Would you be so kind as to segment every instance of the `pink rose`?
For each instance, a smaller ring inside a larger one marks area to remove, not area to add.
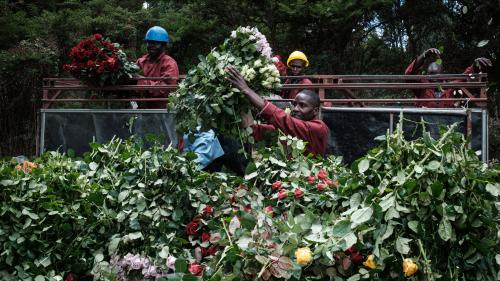
[[[191,263],[188,268],[188,271],[194,275],[198,276],[202,274],[203,270],[203,267],[199,264],[195,262],[193,263]]]
[[[297,188],[294,190],[294,196],[297,198],[299,198],[303,196],[304,194],[304,193],[301,189]]]

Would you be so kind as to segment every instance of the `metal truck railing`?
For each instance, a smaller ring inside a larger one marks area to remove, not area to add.
[[[394,129],[394,121],[400,113],[417,116],[443,116],[436,119],[439,123],[445,119],[463,122],[463,133],[473,140],[473,148],[481,151],[482,161],[487,161],[488,140],[487,121],[487,74],[446,74],[441,75],[322,75],[306,76],[314,83],[305,87],[316,90],[322,97],[334,91],[344,96],[340,98],[322,98],[323,113],[329,126],[338,131],[340,126],[335,119],[350,114],[371,116],[369,118],[380,119],[378,123],[373,123],[374,126],[381,126],[390,130]],[[121,85],[101,87],[94,87],[81,84],[79,80],[71,78],[44,78],[43,83],[43,93],[41,115],[37,136],[37,153],[48,147],[45,135],[47,128],[54,119],[47,118],[57,113],[66,114],[77,114],[81,117],[85,114],[114,114],[144,114],[148,113],[167,114],[167,110],[129,109],[129,101],[143,102],[169,101],[167,98],[149,98],[142,96],[131,96],[128,92],[138,95],[142,92],[153,90],[175,90],[177,85],[161,85],[153,86],[133,85],[137,82],[131,81],[132,85]],[[455,89],[461,97],[450,99],[381,98],[360,98],[366,91],[375,90],[399,91],[403,90],[424,89],[429,88]],[[465,102],[465,107],[444,109],[445,108],[421,108],[413,106],[418,102],[432,101],[442,101]],[[81,109],[92,103],[109,104],[114,102],[114,107],[110,109]],[[84,96],[91,92],[100,92],[102,97],[95,99]],[[282,89],[302,89],[305,85],[284,85]],[[71,102],[74,109],[58,109],[59,105]],[[121,97],[112,97],[106,93],[126,93]],[[342,144],[332,148],[331,152],[338,153]],[[149,80],[169,80],[169,78],[141,78]],[[273,102],[284,102],[292,100],[274,99],[268,98]],[[122,108],[117,108],[115,104],[123,104]],[[422,80],[434,81],[432,82],[417,82]],[[66,127],[59,125],[61,131]],[[281,79],[298,77],[288,76]],[[360,124],[353,121],[353,126]],[[179,80],[185,79],[182,75]]]

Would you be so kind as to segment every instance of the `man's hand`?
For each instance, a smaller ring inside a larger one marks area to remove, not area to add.
[[[248,92],[250,89],[242,76],[234,67],[230,66],[229,66],[225,69],[229,76],[229,81],[238,89],[244,93]]]
[[[482,72],[486,72],[486,70],[487,68],[492,66],[491,60],[488,59],[483,57],[479,57],[474,60],[474,68],[477,69]]]
[[[427,58],[431,55],[433,55],[437,58],[440,58],[441,53],[440,52],[438,49],[434,48],[431,48],[427,50],[422,53],[423,58]]]
[[[238,89],[249,99],[250,103],[257,107],[258,109],[262,109],[264,106],[265,102],[263,98],[258,95],[251,89],[249,87],[244,79],[241,75],[234,67],[230,66],[226,67],[226,71],[229,75],[229,81]]]

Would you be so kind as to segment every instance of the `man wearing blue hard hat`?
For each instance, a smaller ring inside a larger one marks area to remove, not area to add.
[[[169,40],[168,32],[163,28],[159,26],[155,26],[150,28],[147,32],[144,40],[147,42],[147,47],[148,53],[137,60],[137,64],[142,70],[145,77],[167,77],[172,78],[169,80],[139,80],[137,85],[175,85],[179,76],[179,71],[176,61],[165,53],[166,45]],[[149,97],[158,98],[166,98],[170,92],[170,90],[153,90],[149,92]],[[149,108],[166,108],[166,102],[147,102],[144,107]]]

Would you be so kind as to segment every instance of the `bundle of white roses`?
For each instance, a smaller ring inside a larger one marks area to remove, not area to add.
[[[223,44],[213,50],[205,57],[199,56],[200,63],[188,72],[186,79],[180,83],[178,90],[170,96],[170,108],[176,113],[177,131],[182,134],[196,131],[199,126],[202,131],[214,129],[219,133],[227,137],[238,138],[245,142],[253,142],[250,129],[240,131],[240,112],[246,112],[252,110],[252,106],[238,89],[232,87],[232,85],[227,79],[226,67],[232,66],[239,70],[251,88],[260,95],[267,96],[280,87],[279,73],[271,59],[271,49],[264,35],[259,32],[256,27],[239,27],[231,33],[230,37],[225,40]]]

